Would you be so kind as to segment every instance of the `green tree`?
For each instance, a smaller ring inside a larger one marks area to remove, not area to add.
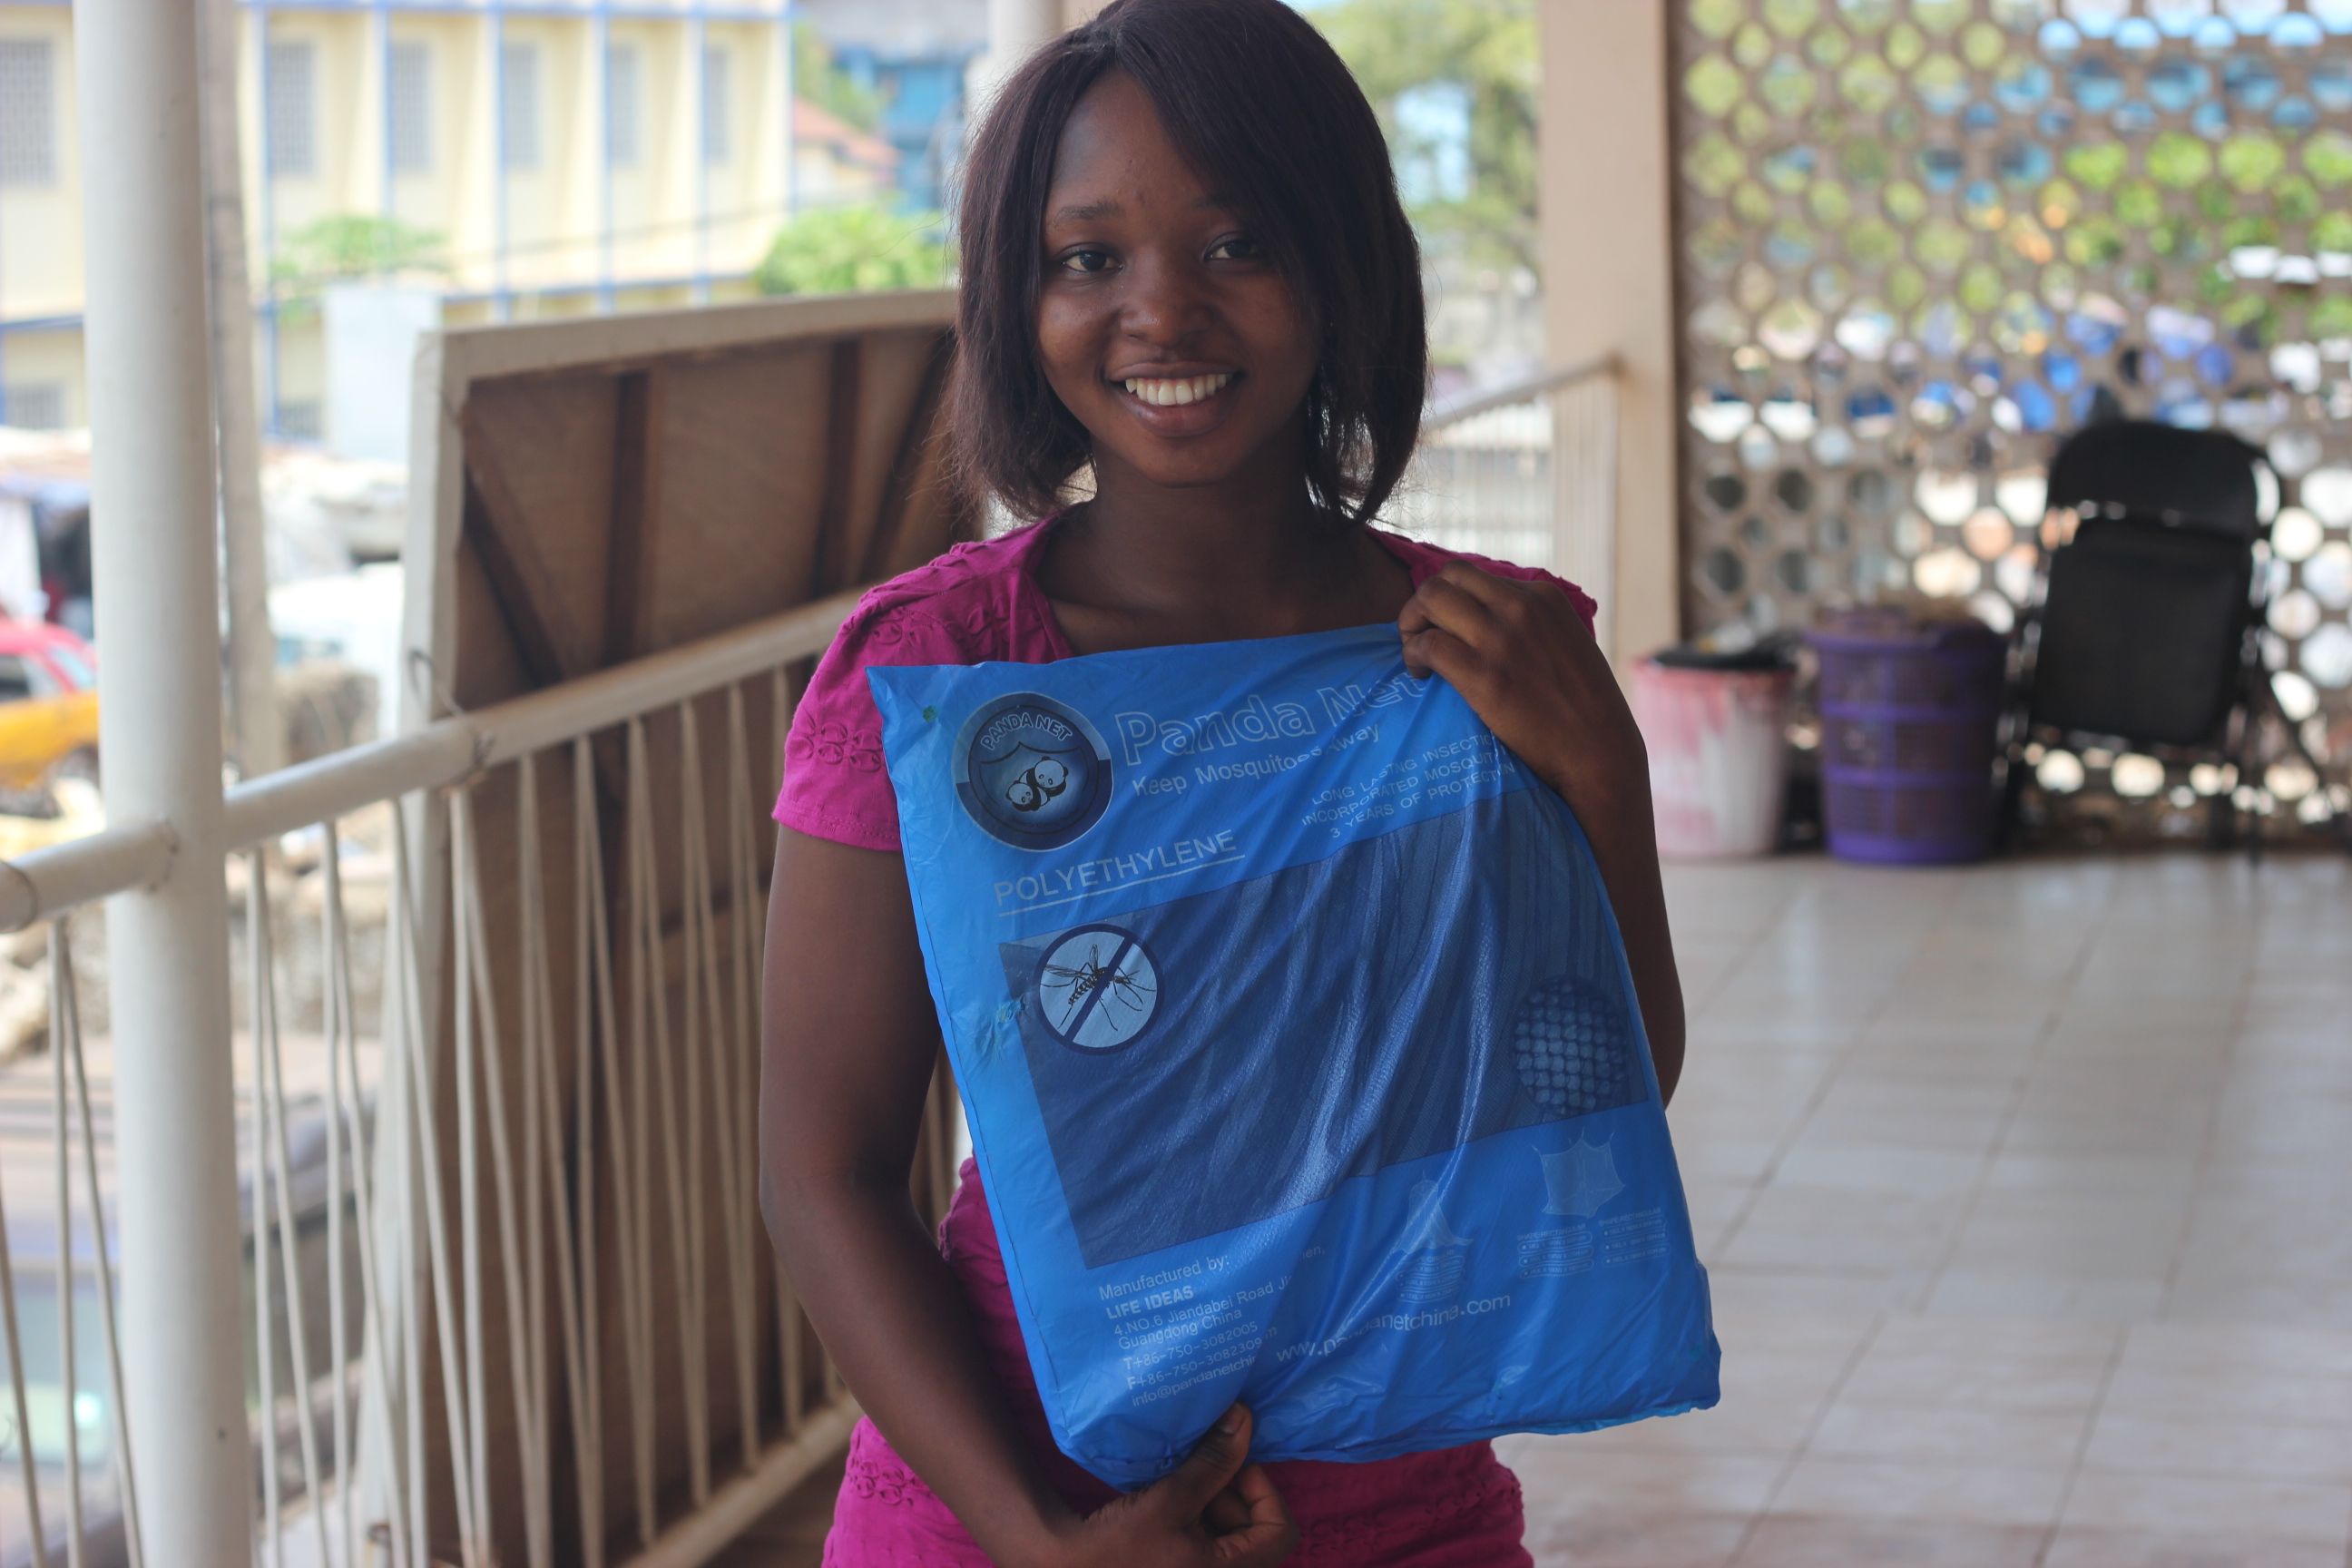
[[[1413,89],[1449,84],[1467,96],[1469,188],[1459,195],[1437,195],[1412,202],[1409,213],[1431,249],[1487,265],[1521,266],[1539,275],[1536,207],[1538,74],[1535,0],[1341,0],[1307,13],[1349,67],[1379,114],[1399,163],[1428,160],[1438,151],[1399,119],[1399,99]]]
[[[754,273],[757,287],[765,294],[801,294],[940,288],[948,281],[951,257],[941,238],[943,220],[938,213],[889,213],[870,205],[817,208],[799,215],[781,229]]]
[[[285,294],[313,295],[327,283],[410,272],[446,273],[447,268],[441,255],[446,237],[441,233],[383,216],[344,214],[324,216],[286,235],[279,243],[271,265],[271,276]]]
[[[383,216],[345,214],[326,216],[282,237],[268,267],[281,321],[305,321],[317,310],[320,292],[331,283],[422,273],[445,278],[449,270],[442,253],[446,239],[441,233]]]
[[[803,21],[793,24],[793,60],[795,94],[860,130],[873,132],[884,105],[877,92],[861,83],[840,66],[829,42],[813,24]]]

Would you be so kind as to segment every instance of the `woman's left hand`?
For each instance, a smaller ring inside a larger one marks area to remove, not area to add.
[[[1455,560],[1422,584],[1398,618],[1405,663],[1413,675],[1443,674],[1502,742],[1561,796],[1582,826],[1617,918],[1663,1097],[1670,1099],[1682,1068],[1685,1015],[1656,851],[1645,745],[1609,664],[1574,605],[1550,584],[1501,578]]]
[[[1455,560],[1423,584],[1398,617],[1405,664],[1415,677],[1443,674],[1502,742],[1591,825],[1638,798],[1646,803],[1649,784],[1643,741],[1609,664],[1576,606],[1551,584],[1503,578]]]

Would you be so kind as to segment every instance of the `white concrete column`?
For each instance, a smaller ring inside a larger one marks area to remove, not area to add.
[[[201,1568],[249,1568],[252,1482],[243,1381],[240,1267],[221,817],[222,706],[195,7],[182,0],[77,0],[75,13],[87,246],[87,358],[94,456],[92,525],[105,802],[110,820],[166,819],[179,838],[173,871],[161,887],[115,897],[108,909],[128,1424],[149,1559]]]
[[[247,254],[237,100],[238,19],[236,0],[198,0],[205,199],[209,249],[210,322],[225,565],[228,579],[231,714],[240,777],[256,778],[284,766],[285,738],[277,706],[276,683],[277,644],[269,617],[266,528],[260,484],[259,411],[254,375],[255,327]]]
[[[1549,358],[1560,365],[1614,352],[1624,364],[1619,418],[1614,582],[1588,587],[1614,605],[1612,658],[1619,667],[1679,637],[1678,412],[1668,44],[1669,0],[1542,0],[1538,196]]]
[[[1006,62],[1009,68],[1062,30],[1062,0],[988,0],[989,51]]]
[[[975,112],[982,109],[997,83],[1038,47],[1065,29],[1064,0],[988,0],[988,48],[973,61],[967,74],[967,93]]]

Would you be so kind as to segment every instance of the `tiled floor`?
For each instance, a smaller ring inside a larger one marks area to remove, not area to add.
[[[1961,871],[1874,871],[1813,858],[1672,869],[1668,880],[1693,1024],[1689,1065],[1672,1117],[1725,1346],[1724,1400],[1714,1411],[1589,1436],[1500,1444],[1528,1489],[1530,1547],[1544,1568],[2347,1568],[2352,1545],[2352,862],[2325,858],[2244,861],[2184,857],[2016,862]],[[769,1521],[774,1545],[742,1544],[729,1568],[809,1563],[824,1501],[808,1495]]]
[[[2013,863],[1960,872],[1874,871],[1816,858],[1674,869],[1669,882],[1693,1022],[1689,1066],[1672,1116],[1725,1346],[1724,1402],[1714,1411],[1589,1436],[1512,1439],[1502,1447],[1528,1488],[1530,1547],[1545,1568],[1835,1568],[1868,1563],[2011,1568],[2345,1568],[2352,1538],[2352,865],[2339,859],[2241,860],[2165,858]]]

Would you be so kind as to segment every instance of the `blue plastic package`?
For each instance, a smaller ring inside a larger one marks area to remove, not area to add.
[[[1584,837],[1561,800],[1524,769],[1446,682],[1405,672],[1392,626],[1088,657],[1055,663],[871,668],[922,951],[997,1226],[1019,1322],[1056,1443],[1094,1474],[1130,1490],[1158,1478],[1238,1397],[1256,1412],[1254,1458],[1369,1460],[1517,1431],[1579,1431],[1714,1405],[1719,1357],[1671,1144],[1614,921]]]

